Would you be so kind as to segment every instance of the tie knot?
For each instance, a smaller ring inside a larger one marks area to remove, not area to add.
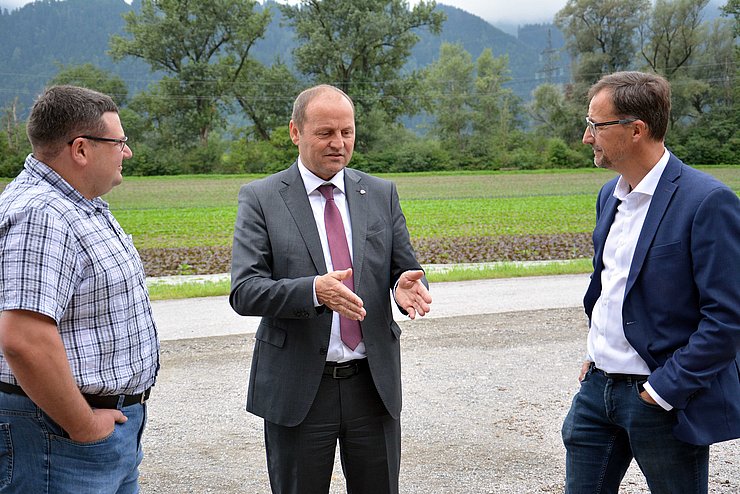
[[[322,185],[318,187],[319,192],[323,195],[326,200],[334,200],[334,190],[335,186],[331,183],[327,183]]]

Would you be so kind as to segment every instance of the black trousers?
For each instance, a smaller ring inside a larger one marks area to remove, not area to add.
[[[324,374],[314,402],[305,420],[297,427],[286,427],[265,421],[264,426],[268,468],[272,492],[276,494],[320,494],[329,492],[337,441],[340,447],[340,457],[348,494],[399,494],[398,484],[400,465],[400,422],[389,415],[377,392],[369,370],[365,370],[351,377],[339,380]]]

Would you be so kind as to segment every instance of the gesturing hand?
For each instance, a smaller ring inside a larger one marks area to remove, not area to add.
[[[352,274],[352,268],[347,269],[339,271],[334,271],[322,276],[317,277],[315,285],[317,300],[321,304],[349,319],[363,321],[366,314],[362,299],[341,282]]]
[[[424,274],[421,270],[405,271],[400,277],[395,292],[395,299],[398,305],[406,311],[411,319],[415,319],[417,315],[421,317],[430,311],[430,306],[432,299],[427,289],[421,281]]]

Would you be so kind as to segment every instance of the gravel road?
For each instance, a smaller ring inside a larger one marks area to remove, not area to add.
[[[576,299],[571,306],[491,313],[448,316],[401,322],[404,399],[401,492],[426,494],[519,493],[558,493],[563,491],[564,453],[559,429],[578,385],[576,378],[585,346],[586,328],[585,319]],[[253,333],[163,340],[161,373],[149,407],[149,422],[145,437],[145,459],[140,471],[143,493],[269,493],[265,462],[261,420],[244,411]],[[712,446],[710,470],[710,493],[740,493],[740,440]],[[649,493],[634,462],[623,483],[622,493]],[[480,286],[469,284],[468,300],[479,305],[490,293],[480,290]],[[331,494],[345,492],[340,465],[336,462]],[[188,321],[188,313],[181,313],[179,321]],[[497,285],[505,294],[508,285]]]

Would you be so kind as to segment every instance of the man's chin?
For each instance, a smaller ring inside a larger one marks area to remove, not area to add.
[[[333,170],[337,172],[344,168],[347,164],[347,160],[343,158],[339,158],[337,159],[328,159],[324,161],[324,168],[328,168]]]

